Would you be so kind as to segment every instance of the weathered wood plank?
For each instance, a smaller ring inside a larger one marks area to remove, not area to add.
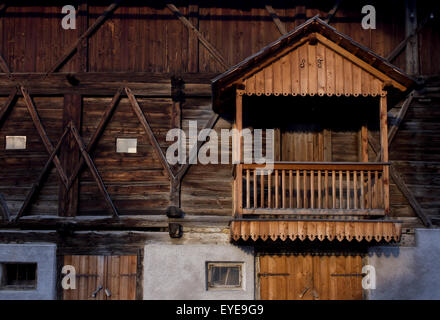
[[[72,55],[78,48],[79,45],[94,32],[96,31],[98,27],[102,25],[102,24],[107,18],[111,14],[116,10],[119,5],[123,0],[114,0],[114,2],[106,8],[103,14],[97,18],[93,24],[74,42],[56,62],[51,66],[47,72],[49,74],[57,71]]]

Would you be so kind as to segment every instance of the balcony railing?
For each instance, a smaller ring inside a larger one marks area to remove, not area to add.
[[[235,212],[239,214],[300,214],[311,215],[315,214],[322,215],[385,215],[389,210],[388,163],[380,163],[296,162],[277,162],[269,170],[265,165],[253,164],[240,164],[236,165],[235,179]]]

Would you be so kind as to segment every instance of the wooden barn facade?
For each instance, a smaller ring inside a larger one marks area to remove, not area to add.
[[[217,1],[206,3],[202,1],[74,1],[67,3],[42,0],[40,5],[30,1],[0,2],[0,299],[132,300],[139,299],[331,299],[440,298],[440,278],[435,274],[440,258],[438,222],[440,217],[439,95],[440,55],[439,13],[435,5],[416,0],[371,1],[368,13],[363,12],[364,4],[345,1]],[[169,150],[176,141],[170,138],[171,129],[180,129],[188,135],[183,161],[171,164]],[[228,162],[220,161],[220,147],[212,144],[213,137],[233,131],[226,144]],[[260,153],[274,156],[265,164],[248,154],[258,139],[257,129],[262,129]],[[365,30],[361,23],[366,14],[373,14],[374,27]],[[200,162],[201,152],[218,161]],[[70,29],[62,25],[70,13]],[[199,130],[191,143],[191,129]]]

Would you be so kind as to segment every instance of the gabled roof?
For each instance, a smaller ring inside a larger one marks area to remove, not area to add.
[[[320,41],[334,50],[345,53],[345,58],[369,72],[374,77],[380,81],[382,85],[396,89],[401,92],[407,91],[416,82],[410,76],[375,53],[368,48],[356,42],[349,37],[339,32],[322,20],[315,16],[293,30],[246,59],[212,80],[213,100],[213,107],[215,111],[219,111],[221,101],[228,99],[224,97],[232,86],[245,84],[244,80],[272,63],[275,57],[281,58],[286,52],[302,43]]]

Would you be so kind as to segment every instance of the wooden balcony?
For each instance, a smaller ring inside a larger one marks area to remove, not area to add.
[[[265,164],[237,164],[235,170],[235,201],[234,206],[236,214],[241,215],[268,215],[320,215],[327,216],[342,215],[346,216],[359,215],[386,215],[389,211],[389,186],[388,181],[389,163],[382,162],[378,163],[318,162],[278,162],[268,169]]]

